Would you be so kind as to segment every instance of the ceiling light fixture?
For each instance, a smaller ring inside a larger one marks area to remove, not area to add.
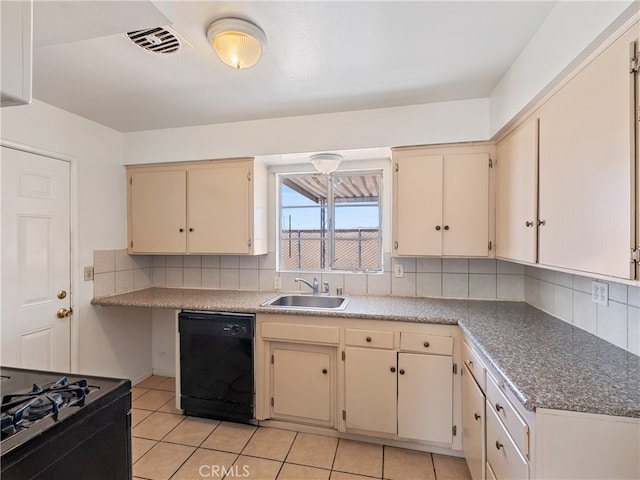
[[[336,171],[343,157],[339,154],[331,153],[320,153],[318,154],[311,155],[310,160],[316,170],[321,173],[325,174],[329,174]]]
[[[267,39],[265,33],[256,25],[248,21],[238,18],[224,18],[215,21],[209,25],[207,32],[207,36],[212,46],[221,60],[226,64],[236,69],[248,68],[256,64],[260,58],[262,53],[267,48]]]

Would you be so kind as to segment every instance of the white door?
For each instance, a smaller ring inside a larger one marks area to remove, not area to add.
[[[67,314],[71,311],[70,265],[70,163],[1,146],[2,208],[2,275],[1,360],[3,365],[27,368],[64,371],[70,371],[70,316],[58,317],[56,313]]]

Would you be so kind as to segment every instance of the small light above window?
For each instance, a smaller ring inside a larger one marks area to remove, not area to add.
[[[325,174],[329,174],[337,170],[343,157],[341,155],[333,153],[318,153],[320,154],[315,154],[310,157],[310,161],[318,172]]]

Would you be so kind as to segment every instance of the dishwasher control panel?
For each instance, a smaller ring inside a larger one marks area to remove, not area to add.
[[[237,336],[235,335],[245,336],[250,333],[250,330],[246,324],[232,323],[228,323],[224,325],[223,330],[224,334],[228,336]]]

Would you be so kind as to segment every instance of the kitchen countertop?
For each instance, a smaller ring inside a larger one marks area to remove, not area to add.
[[[142,290],[92,299],[93,305],[142,307],[304,315],[361,319],[388,320],[437,324],[458,325],[482,353],[487,361],[528,410],[543,408],[640,418],[640,361],[639,357],[574,326],[551,316],[523,302],[436,299],[405,297],[351,296],[344,311],[307,311],[280,309],[259,306],[281,292],[266,292],[157,288]]]

